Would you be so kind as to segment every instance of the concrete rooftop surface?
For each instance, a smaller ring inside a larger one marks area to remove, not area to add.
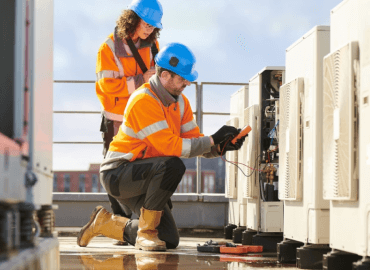
[[[197,243],[202,245],[211,238],[207,238],[181,237],[179,246],[176,249],[168,250],[164,252],[150,252],[137,250],[132,246],[119,246],[113,245],[114,240],[100,236],[93,239],[87,247],[79,247],[76,242],[76,237],[67,236],[69,237],[59,237],[61,270],[74,269],[72,270],[83,269],[113,269],[117,270],[124,269],[165,269],[174,270],[181,269],[185,270],[192,269],[297,269],[294,264],[282,264],[278,263],[276,253],[252,253],[241,255],[234,255],[197,252]],[[225,241],[225,239],[219,238],[212,238],[215,241]]]

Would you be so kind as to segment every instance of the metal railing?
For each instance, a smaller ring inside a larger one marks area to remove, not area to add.
[[[218,115],[225,116],[230,115],[230,113],[212,112],[203,112],[203,85],[210,85],[241,86],[245,86],[249,84],[245,83],[238,83],[216,82],[193,82],[190,84],[195,85],[195,91],[196,111],[192,113],[196,115],[196,121],[200,129],[200,132],[203,132],[203,115]],[[196,184],[197,189],[195,194],[200,195],[201,193],[201,158],[197,156],[196,161]],[[103,144],[103,141],[54,141],[53,144]],[[54,114],[101,114],[101,111],[53,111]],[[91,80],[54,80],[54,83],[95,83],[95,81]]]

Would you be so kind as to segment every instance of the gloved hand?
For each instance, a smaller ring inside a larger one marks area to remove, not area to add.
[[[213,139],[215,145],[219,144],[224,141],[228,139],[229,137],[233,137],[237,135],[239,133],[237,129],[235,127],[231,126],[223,125],[218,131],[212,135],[211,135]]]
[[[245,137],[249,136],[248,135],[247,133],[247,136],[243,137],[244,138],[239,139],[234,143],[236,144],[232,144],[231,140],[233,139],[222,141],[224,142],[220,143],[220,151],[223,155],[224,154],[228,151],[232,151],[239,150],[242,146],[245,140]],[[240,133],[241,129],[238,129],[238,133]]]

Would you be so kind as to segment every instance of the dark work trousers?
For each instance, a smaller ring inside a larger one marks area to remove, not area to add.
[[[107,119],[103,114],[100,130],[102,132],[103,144],[103,156],[105,157],[108,151],[110,144],[113,139],[113,138],[117,133],[122,122]],[[121,204],[108,194],[108,196],[112,210],[115,215],[117,215],[130,218],[132,214],[131,210],[126,206]]]
[[[143,207],[148,210],[165,211],[157,228],[159,239],[166,242],[167,249],[176,248],[179,242],[179,236],[175,222],[168,203],[172,195],[175,191],[184,174],[186,169],[184,164],[180,158],[176,157],[158,157],[153,158],[124,163],[115,169],[101,172],[101,182],[108,193],[121,204],[129,207],[136,215],[140,216],[140,209]],[[132,220],[128,222],[124,231],[124,239],[131,244],[135,245],[139,221],[137,220]]]

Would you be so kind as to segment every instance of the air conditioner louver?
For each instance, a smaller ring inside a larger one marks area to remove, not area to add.
[[[225,197],[234,199],[237,198],[237,184],[238,170],[237,168],[232,162],[238,162],[238,152],[236,151],[230,151],[226,152],[226,160],[230,161],[230,162],[226,162],[226,181],[225,185],[226,189],[225,193]],[[230,125],[235,127],[238,128],[239,124],[238,118],[235,117],[227,121],[227,125]]]
[[[357,200],[358,162],[358,114],[357,97],[355,85],[354,64],[355,59],[358,59],[358,47],[357,42],[352,42],[325,57],[324,62],[324,92],[323,100],[324,104],[323,115],[324,122],[323,127],[323,161],[324,199],[331,200]]]
[[[254,170],[257,166],[257,147],[258,143],[257,134],[258,134],[257,129],[258,109],[258,105],[254,105],[247,108],[244,112],[244,118],[246,122],[252,129],[249,134],[245,141],[241,150],[246,152],[246,164],[244,164],[248,166],[244,171],[247,176],[246,179],[243,183],[243,198],[253,198],[258,197],[256,193],[257,189],[256,174],[259,173]]]
[[[302,159],[303,155],[302,151],[303,141],[303,121],[301,95],[303,92],[303,78],[298,78],[284,85],[280,89],[280,116],[279,141],[280,165],[279,190],[279,199],[297,201],[302,199]]]

